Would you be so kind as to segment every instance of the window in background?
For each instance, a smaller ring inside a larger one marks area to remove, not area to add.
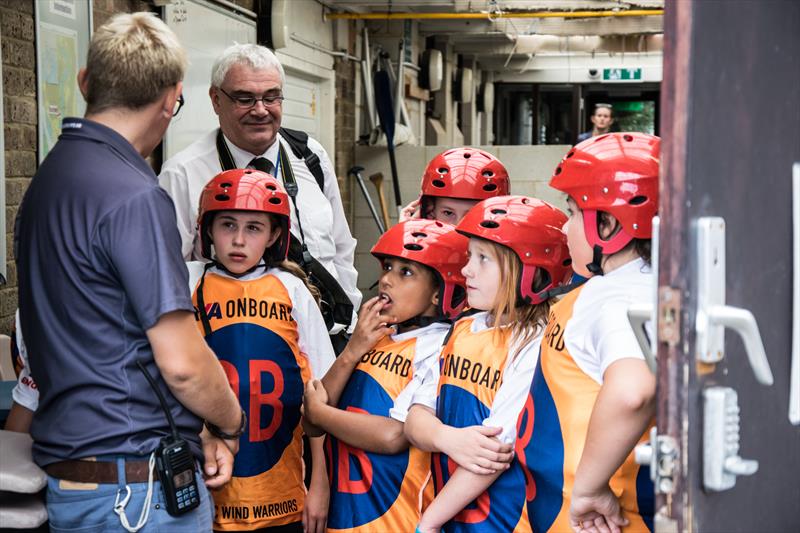
[[[577,134],[574,130],[572,117],[573,113],[573,96],[574,92],[572,86],[539,85],[539,94],[537,144],[571,144]]]
[[[613,108],[616,126],[615,131],[633,131],[651,134],[655,134],[655,113],[656,105],[655,101],[622,101],[613,103]]]
[[[533,126],[534,86],[530,84],[505,84],[497,83],[495,87],[496,100],[494,117],[495,121],[495,145],[528,145],[533,144]]]

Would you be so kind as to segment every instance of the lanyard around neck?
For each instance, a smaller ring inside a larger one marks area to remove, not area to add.
[[[288,159],[288,155],[278,139],[279,153],[275,168],[275,176],[277,180],[280,174],[284,185],[284,186],[294,208],[297,225],[300,236],[300,241],[302,246],[303,260],[306,261],[306,254],[309,254],[306,244],[296,199],[298,192],[298,187],[296,182],[291,164]],[[220,165],[223,171],[230,170],[238,168],[225,139],[221,129],[219,129],[216,138],[216,146]]]

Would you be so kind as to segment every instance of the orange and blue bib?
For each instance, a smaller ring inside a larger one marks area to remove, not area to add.
[[[423,490],[430,476],[430,454],[413,447],[393,455],[374,453],[352,447],[330,435],[326,441],[326,449],[331,487],[328,526],[330,532],[413,532],[419,519],[421,506],[432,498],[432,491]],[[394,342],[388,335],[361,358],[354,370],[341,396],[338,407],[344,410],[387,417],[398,396],[412,379],[417,338],[413,337]]]
[[[301,407],[305,383],[312,377],[307,359],[299,351],[297,326],[292,314],[292,301],[283,283],[274,274],[242,282],[208,271],[203,286],[205,309],[212,331],[205,340],[218,357],[231,385],[248,417],[248,429],[240,438],[240,448],[235,458],[233,476],[230,482],[214,493],[215,511],[214,528],[220,530],[247,530],[301,521],[305,494],[303,477]],[[195,311],[198,329],[203,330],[200,313]],[[193,295],[193,304],[198,310],[196,289]]]
[[[436,415],[444,424],[459,428],[480,425],[489,417],[494,400],[501,385],[509,353],[510,331],[491,328],[477,332],[472,331],[473,318],[465,318],[456,323],[454,330],[441,355]],[[449,533],[478,533],[522,531],[528,531],[527,511],[525,505],[525,479],[521,466],[515,458],[510,469],[501,474],[489,488],[445,525],[442,530]],[[432,458],[433,477],[436,494],[440,492],[458,466],[443,453],[433,453]]]
[[[575,303],[583,287],[570,292],[551,309],[541,346],[540,359],[532,381],[531,390],[518,424],[517,456],[525,465],[527,508],[533,533],[572,531],[569,525],[569,508],[575,473],[582,454],[591,415],[601,385],[582,371],[568,351],[564,338],[565,327],[572,316]],[[654,491],[648,467],[636,465],[632,452],[610,480],[611,487],[631,524],[624,531],[653,531]],[[640,440],[648,440],[649,429]]]

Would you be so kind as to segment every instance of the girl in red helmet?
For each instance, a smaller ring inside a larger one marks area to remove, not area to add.
[[[575,272],[591,279],[569,293],[553,307],[544,336],[539,364],[532,383],[530,401],[520,420],[520,433],[529,474],[529,514],[534,531],[653,531],[653,489],[648,468],[635,464],[632,448],[640,441],[647,440],[654,414],[655,378],[648,368],[627,318],[629,306],[652,301],[652,275],[649,262],[652,218],[657,212],[660,138],[642,133],[614,133],[589,139],[575,146],[562,160],[551,179],[551,186],[567,194],[570,216],[565,229]]]
[[[211,263],[189,263],[197,325],[218,357],[248,417],[248,426],[240,438],[240,449],[235,458],[232,480],[215,494],[215,530],[226,531],[248,530],[291,532],[324,531],[327,509],[328,487],[321,439],[312,439],[313,468],[308,495],[304,483],[302,448],[301,408],[305,382],[324,375],[335,359],[322,315],[303,272],[298,266],[286,260],[289,241],[289,199],[279,182],[266,173],[248,169],[235,169],[218,174],[205,187],[200,197],[199,232],[203,256]]]
[[[449,329],[451,319],[460,312],[465,300],[464,279],[460,272],[467,260],[467,239],[454,231],[454,227],[437,221],[411,220],[391,227],[371,250],[384,268],[378,284],[379,296],[367,302],[362,309],[353,336],[327,376],[326,387],[317,382],[307,384],[305,400],[306,419],[329,433],[326,445],[331,483],[331,493],[328,532],[412,531],[419,518],[420,501],[432,497],[431,490],[425,497],[423,490],[430,475],[430,454],[410,446],[402,430],[411,399],[419,384],[413,376],[422,376],[437,363],[442,342]]]
[[[524,469],[518,460],[510,460],[516,437],[517,418],[528,394],[550,305],[550,291],[567,281],[571,274],[566,238],[561,229],[567,217],[556,208],[539,200],[522,196],[503,196],[482,201],[469,212],[457,227],[457,231],[469,237],[469,261],[462,271],[466,279],[468,305],[479,312],[457,321],[441,353],[440,364],[416,394],[406,425],[406,434],[414,445],[433,452],[433,479],[437,496],[421,517],[419,531],[430,532],[442,530],[450,532],[526,531],[529,527],[526,505]]]
[[[473,148],[463,147],[448,150],[436,156],[429,162],[422,179],[420,198],[412,202],[401,211],[400,221],[416,218],[434,219],[456,225],[472,207],[480,201],[485,199],[509,194],[510,183],[507,170],[497,158],[487,152]]]

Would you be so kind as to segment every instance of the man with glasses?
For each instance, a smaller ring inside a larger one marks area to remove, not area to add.
[[[290,257],[305,270],[322,294],[322,311],[337,352],[346,344],[344,331],[354,318],[362,297],[356,285],[357,273],[353,264],[355,244],[345,217],[335,172],[326,151],[317,140],[308,137],[305,152],[296,149],[297,132],[281,129],[285,79],[283,68],[277,58],[267,47],[251,44],[237,44],[226,49],[214,62],[209,93],[220,127],[208,133],[165,162],[159,177],[160,184],[174,199],[185,259],[202,260],[197,232],[198,209],[201,192],[207,182],[221,171],[236,168],[253,168],[270,173],[283,183],[290,197],[291,234]],[[328,490],[323,468],[306,469],[324,474],[310,480],[311,485],[319,490],[310,490],[303,511],[303,521],[309,531],[324,529],[327,501],[318,501],[316,495]],[[321,437],[311,443],[314,461],[324,461]],[[259,495],[261,500],[279,502],[281,497],[280,488]],[[295,511],[288,510],[273,517],[283,524],[293,519]],[[259,383],[260,376],[241,377],[239,381]],[[236,485],[228,490],[246,491],[246,487]],[[243,395],[239,400],[248,405],[251,400]],[[262,390],[269,390],[273,385],[264,382]],[[300,531],[303,527],[295,523],[291,527]],[[242,529],[252,529],[251,525],[243,524]]]
[[[292,199],[291,232],[294,238],[290,257],[306,269],[302,259],[313,258],[338,285],[343,298],[357,311],[362,296],[357,287],[357,274],[353,262],[356,242],[353,238],[345,216],[335,172],[325,149],[314,138],[308,138],[306,158],[297,154],[281,131],[283,109],[285,74],[279,60],[267,47],[251,44],[237,44],[226,49],[217,59],[213,67],[209,94],[220,127],[208,133],[165,162],[159,177],[160,184],[172,197],[175,204],[184,257],[188,260],[202,260],[197,235],[197,221],[199,198],[204,185],[220,171],[232,168],[253,168],[268,172],[287,185],[287,191],[292,195],[291,181],[296,182],[296,193]],[[350,311],[346,320],[339,313],[336,322],[332,320],[333,312],[325,315],[333,337],[342,332],[356,315]],[[312,171],[312,158],[322,172],[316,178]],[[311,282],[320,281],[315,274]]]

